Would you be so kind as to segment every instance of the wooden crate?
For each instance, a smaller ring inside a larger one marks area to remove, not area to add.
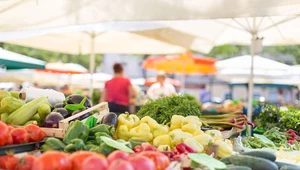
[[[109,112],[108,104],[107,102],[103,102],[101,103],[96,105],[75,115],[69,117],[60,121],[59,123],[59,127],[57,128],[49,128],[41,127],[41,128],[47,135],[48,136],[59,138],[63,138],[66,131],[69,125],[70,121],[71,121],[89,112],[97,110],[100,112],[98,113],[94,113],[96,114],[90,115],[95,117],[98,119],[97,123],[100,122],[104,115],[108,114]],[[83,121],[83,122],[87,119],[81,121]]]

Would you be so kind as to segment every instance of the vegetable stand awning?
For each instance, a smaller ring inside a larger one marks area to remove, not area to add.
[[[215,18],[254,17],[265,16],[286,15],[299,14],[300,8],[299,0],[212,0],[128,0],[124,1],[120,0],[48,0],[2,0],[0,3],[0,31],[15,31],[29,29],[35,29],[57,27],[61,26],[94,23],[101,22],[138,21],[152,21],[175,20],[193,20]]]
[[[26,68],[31,69],[44,69],[45,67],[46,62],[36,59],[20,54],[5,50],[1,48],[0,49],[0,67],[1,65],[7,69],[22,69]]]
[[[191,52],[187,52],[184,54],[176,55],[172,55],[153,57],[149,57],[144,61],[142,65],[144,69],[160,71],[164,71],[168,73],[177,73],[182,74],[182,90],[184,90],[185,86],[185,75],[188,74],[213,74],[217,72],[217,70],[215,66],[216,59],[203,57],[199,57],[193,56]]]
[[[86,68],[79,64],[75,63],[63,63],[59,62],[57,63],[47,63],[45,69],[40,71],[55,73],[68,74],[81,74],[88,73],[88,70]]]

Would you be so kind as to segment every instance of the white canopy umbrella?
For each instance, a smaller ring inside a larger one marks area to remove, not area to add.
[[[174,20],[192,20],[218,18],[228,18],[270,16],[299,14],[300,8],[299,0],[242,0],[155,0],[80,0],[10,0],[8,1],[0,1],[0,31],[12,31],[31,29],[49,28],[54,27],[72,25],[87,24],[101,22],[132,21],[151,21]]]
[[[232,79],[241,78],[248,78],[251,73],[251,62],[252,58],[249,54],[244,56],[234,57],[232,58],[219,61],[216,62],[216,67],[218,68],[218,72],[216,76],[219,79],[224,79],[228,80],[228,78]],[[290,69],[291,71],[291,66],[282,63],[266,58],[258,56],[254,56],[253,67],[253,73],[255,77],[260,78],[272,79],[277,78],[288,78],[291,76]]]

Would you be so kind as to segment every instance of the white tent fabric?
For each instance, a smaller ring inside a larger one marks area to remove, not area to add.
[[[244,78],[248,78],[250,74],[251,64],[251,57],[250,55],[246,55],[244,56],[234,57],[232,58],[223,60],[216,62],[216,66],[218,69],[217,78],[221,79],[224,78],[226,79],[231,78],[238,78],[236,77]],[[254,75],[255,77],[272,79],[273,78],[287,78],[291,76],[290,69],[291,71],[291,66],[278,62],[273,60],[258,56],[254,56],[254,61],[253,65],[254,69]]]
[[[75,32],[68,32],[57,34],[50,34],[27,38],[9,41],[5,42],[9,43],[37,48],[47,50],[65,53],[74,54],[91,54],[91,43],[93,35],[94,37],[94,53],[118,53],[141,54],[165,54],[182,53],[186,51],[186,48],[176,45],[161,41],[153,38],[149,38],[145,36],[130,32],[107,32],[92,33],[94,32],[88,33],[81,31]],[[143,34],[148,31],[141,31],[137,33]],[[210,46],[208,50],[211,48]]]
[[[48,28],[62,26],[94,23],[101,22],[130,21],[151,21],[174,20],[195,20],[200,19],[223,18],[254,17],[265,16],[288,15],[294,15],[299,14],[300,8],[300,0],[249,0],[161,0],[100,0],[26,0],[11,0],[7,1],[0,1],[0,31],[12,31],[32,29]]]

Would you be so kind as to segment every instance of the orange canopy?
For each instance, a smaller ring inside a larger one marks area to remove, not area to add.
[[[188,52],[189,53],[179,55],[171,56],[170,55],[164,56],[148,57],[143,63],[143,68],[146,69],[159,71],[157,70],[162,70],[168,73],[177,73],[190,74],[194,73],[203,74],[213,74],[217,72],[217,70],[215,66],[216,59],[204,57],[196,57],[192,56],[192,53]]]

